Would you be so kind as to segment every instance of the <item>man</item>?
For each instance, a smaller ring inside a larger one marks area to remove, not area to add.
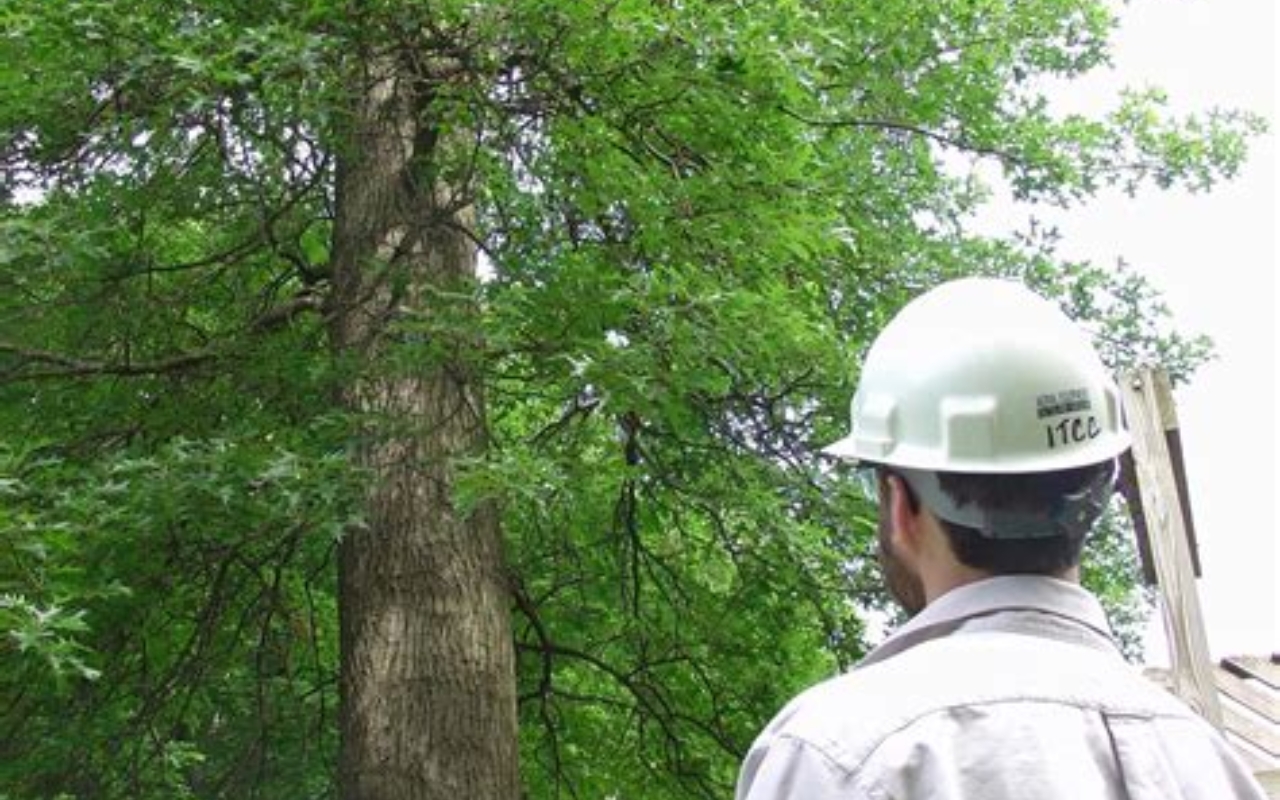
[[[1119,655],[1098,602],[1078,585],[1081,544],[1112,495],[1116,459],[1129,446],[1116,389],[1086,337],[1055,307],[1016,283],[988,279],[964,279],[943,285],[911,302],[880,334],[867,356],[852,407],[852,433],[827,451],[854,462],[879,504],[879,549],[887,587],[913,619],[867,656],[855,671],[812,688],[790,703],[757,739],[741,770],[738,800],[1156,800],[1264,800],[1262,789],[1216,731],[1169,695],[1141,678]]]

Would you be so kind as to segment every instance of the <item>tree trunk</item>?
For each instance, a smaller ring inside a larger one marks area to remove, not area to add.
[[[406,318],[431,320],[440,312],[436,298],[451,296],[475,280],[475,245],[460,229],[473,224],[472,212],[432,176],[442,146],[430,121],[429,96],[421,79],[410,80],[406,63],[391,57],[366,58],[355,90],[352,117],[339,158],[333,248],[332,344],[347,374],[343,402],[364,421],[356,459],[368,476],[365,521],[348,530],[340,548],[341,687],[339,780],[344,800],[516,800],[518,787],[514,658],[498,523],[493,508],[482,507],[465,516],[453,506],[454,464],[460,456],[474,455],[485,446],[485,419],[480,386],[463,345],[432,342],[431,356],[409,361],[387,357],[407,335],[398,329]]]

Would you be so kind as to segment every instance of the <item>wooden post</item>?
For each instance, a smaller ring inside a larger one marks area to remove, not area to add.
[[[1133,454],[1140,491],[1142,509],[1148,528],[1152,558],[1162,599],[1162,613],[1171,650],[1173,688],[1176,694],[1208,721],[1221,729],[1223,716],[1213,676],[1213,663],[1210,657],[1196,585],[1189,539],[1182,512],[1183,506],[1166,439],[1166,430],[1178,427],[1169,380],[1162,370],[1145,368],[1121,377],[1120,384],[1126,415],[1133,438]]]

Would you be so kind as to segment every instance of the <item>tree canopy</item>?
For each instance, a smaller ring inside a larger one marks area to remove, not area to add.
[[[861,355],[878,329],[914,293],[961,273],[1016,276],[1056,299],[1094,332],[1113,366],[1155,359],[1183,381],[1207,355],[1207,342],[1174,334],[1157,296],[1133,271],[1058,259],[1053,231],[1032,229],[1000,241],[970,234],[965,222],[989,195],[966,166],[993,163],[1022,200],[1079,204],[1105,187],[1205,189],[1240,168],[1259,119],[1229,110],[1175,119],[1157,91],[1125,94],[1102,119],[1057,114],[1043,94],[1046,78],[1073,78],[1106,63],[1116,9],[1095,0],[940,2],[825,0],[771,2],[352,0],[138,2],[10,0],[0,17],[0,629],[0,798],[324,797],[337,792],[339,542],[367,522],[370,474],[353,454],[372,430],[411,428],[417,419],[338,401],[355,376],[415,374],[427,364],[483,387],[485,446],[451,460],[458,514],[498,509],[515,646],[522,784],[529,797],[725,797],[753,734],[798,689],[858,660],[871,622],[891,613],[874,565],[874,513],[817,449],[841,434]],[[332,321],[343,311],[334,268],[361,103],[383,91],[400,98],[413,154],[396,190],[432,202],[361,267],[385,298],[377,356],[335,343]],[[1091,546],[1088,580],[1121,615],[1134,613],[1134,559],[1116,522]],[[433,285],[398,267],[403,251],[430,247],[445,230],[466,238],[481,256],[475,279]]]

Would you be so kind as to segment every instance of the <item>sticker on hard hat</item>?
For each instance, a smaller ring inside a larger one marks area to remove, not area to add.
[[[1097,438],[1102,432],[1101,425],[1095,416],[1090,415],[1086,417],[1076,417],[1063,419],[1045,428],[1050,449],[1074,443],[1080,443]]]
[[[1037,417],[1041,419],[1082,411],[1087,411],[1091,409],[1091,404],[1087,389],[1083,388],[1077,388],[1049,394],[1040,395],[1036,397]]]

